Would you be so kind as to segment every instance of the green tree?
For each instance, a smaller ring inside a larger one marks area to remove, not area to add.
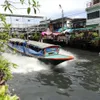
[[[32,39],[36,41],[39,41],[40,37],[40,33],[33,33]]]
[[[4,15],[0,14],[0,18],[5,29],[7,31],[5,32],[0,33],[0,100],[18,100],[18,97],[16,95],[12,96],[11,96],[7,94],[8,87],[9,86],[5,85],[5,81],[7,81],[7,80],[12,78],[12,74],[10,68],[11,66],[15,67],[17,65],[9,62],[9,61],[2,57],[1,52],[5,51],[4,50],[5,45],[10,37],[10,36],[9,34],[11,25],[6,23],[6,17]],[[27,6],[27,11],[28,15],[30,13],[32,8],[33,8],[34,12],[35,13],[37,12],[35,11],[40,10],[37,8],[41,5],[38,4],[40,3],[35,0],[27,0],[28,8]],[[12,14],[13,12],[12,8],[16,8],[13,4],[17,2],[15,1],[11,1],[5,0],[3,5],[2,6],[4,9],[4,11],[9,10]],[[20,4],[22,4],[22,5],[26,4],[26,0],[20,0]]]
[[[26,9],[28,14],[31,12],[31,8],[32,10],[33,8],[35,15],[37,11],[37,9],[38,11],[40,6],[38,1],[34,0],[20,0],[20,2],[19,2],[21,5],[25,5],[26,3],[27,7]],[[15,3],[19,3],[16,1],[11,1],[5,0],[3,5],[2,6],[6,12],[6,10],[9,10],[12,14],[13,12],[13,8],[17,9],[14,5]]]
[[[0,18],[2,22],[3,27],[4,25],[5,32],[1,32],[0,35],[0,52],[5,50],[3,50],[3,49],[5,45],[6,42],[7,44],[7,40],[11,37],[9,36],[9,32],[11,25],[12,24],[7,24],[6,21],[6,17],[4,15],[0,14]]]
[[[0,86],[0,100],[18,100],[19,99],[16,95],[12,96],[11,96],[7,94],[8,86],[6,85],[2,85],[4,86]]]

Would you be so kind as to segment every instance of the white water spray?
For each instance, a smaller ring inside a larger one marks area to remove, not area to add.
[[[13,74],[14,73],[28,73],[34,71],[48,70],[49,69],[48,66],[41,62],[39,60],[32,57],[29,57],[15,54],[14,56],[14,54],[4,53],[3,56],[11,62],[17,64],[17,68],[11,68]]]
[[[14,54],[8,53],[4,53],[3,56],[11,62],[17,64],[18,65],[16,69],[15,68],[11,68],[13,74],[14,73],[22,73],[26,74],[25,73],[33,72],[36,71],[34,72],[45,70],[50,70],[50,66],[46,64],[45,64],[37,59],[33,57],[29,57],[20,55],[16,53]],[[60,54],[68,55],[73,56],[74,56],[74,59],[76,59],[75,55],[74,55],[70,52],[66,51],[62,49],[60,49]],[[61,62],[60,67],[64,67],[67,66],[67,62],[71,62],[70,61],[66,61],[62,63]],[[59,68],[59,65],[58,66]]]

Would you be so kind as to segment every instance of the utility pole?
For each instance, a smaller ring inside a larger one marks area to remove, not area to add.
[[[47,17],[45,17],[45,24],[46,30],[48,28]]]
[[[62,31],[64,28],[64,21],[63,17],[64,19],[64,14],[61,4],[59,4],[60,10],[61,8],[62,20]]]

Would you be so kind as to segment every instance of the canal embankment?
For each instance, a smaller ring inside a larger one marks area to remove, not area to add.
[[[43,42],[53,43],[58,45],[58,44],[62,46],[69,47],[77,48],[91,51],[100,52],[100,38],[99,34],[95,31],[73,31],[73,33],[67,33],[69,32],[65,33],[65,38],[62,37],[62,35],[58,35],[54,37],[54,35],[52,38],[48,39],[48,36],[43,36],[46,38],[43,38]],[[60,42],[58,39],[56,38],[60,38]]]

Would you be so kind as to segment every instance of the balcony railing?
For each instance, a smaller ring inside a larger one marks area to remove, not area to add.
[[[87,8],[97,4],[100,3],[100,0],[92,0],[86,4],[86,6]]]
[[[86,5],[87,8],[93,6],[93,2],[88,2]]]

